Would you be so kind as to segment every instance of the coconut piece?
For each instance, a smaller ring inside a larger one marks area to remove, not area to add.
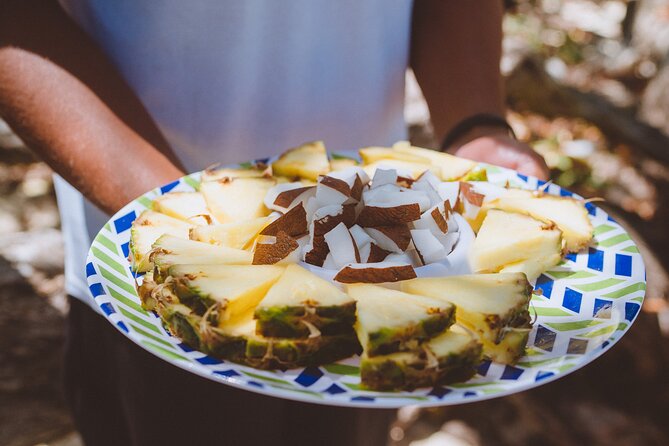
[[[365,185],[369,183],[370,179],[364,170],[360,167],[356,165],[347,168],[336,172],[331,172],[327,175],[333,178],[342,180],[346,182],[351,189],[352,189],[356,179],[355,177],[358,176],[362,184]]]
[[[310,197],[315,195],[316,191],[315,186],[305,186],[283,191],[279,193],[272,204],[278,208],[289,209],[295,206],[299,203],[303,203]]]
[[[322,268],[330,270],[336,270],[339,268],[334,260],[332,253],[328,253],[323,263]]]
[[[292,237],[297,237],[306,234],[308,231],[307,216],[303,204],[299,202],[299,204],[288,211],[288,212],[272,222],[261,231],[259,235],[267,235],[276,236],[279,232],[283,232]]]
[[[427,194],[423,191],[409,189],[392,184],[387,184],[374,189],[366,190],[363,194],[363,200],[367,206],[390,207],[418,203],[422,213],[430,207],[430,200]]]
[[[363,228],[358,225],[353,225],[349,230],[353,238],[358,249],[359,255],[362,262],[367,262],[371,251],[371,245],[373,241],[371,237],[365,232]]]
[[[439,261],[445,258],[447,254],[445,247],[442,244],[439,239],[437,239],[429,229],[415,229],[411,231],[412,240],[422,264],[425,265]]]
[[[323,266],[324,262],[326,258],[329,253],[329,247],[325,241],[324,236],[320,235],[321,236],[313,236],[310,241],[310,243],[305,246],[303,251],[304,255],[303,257],[305,262],[317,266]]]
[[[437,189],[438,193],[442,200],[449,201],[451,208],[455,209],[458,205],[459,202],[460,184],[459,182],[444,182],[439,184]]]
[[[468,181],[467,183],[471,185],[473,190],[478,193],[484,196],[484,203],[501,197],[506,195],[509,190],[505,187],[485,181]]]
[[[415,249],[407,249],[407,251],[400,253],[391,253],[383,260],[386,262],[390,262],[404,264],[408,264],[414,266],[418,266],[422,265],[421,261],[416,252]]]
[[[471,204],[480,208],[482,206],[485,196],[475,190],[472,184],[465,182],[460,182],[460,194],[465,201]]]
[[[431,207],[428,211],[423,213],[419,219],[413,222],[414,229],[423,229],[431,231],[435,236],[439,234],[446,234],[449,230],[449,221],[445,218],[444,214],[438,205]]]
[[[283,263],[296,263],[298,259],[293,259],[295,251],[298,251],[299,243],[293,238],[288,235],[284,232],[280,232],[275,236],[262,236],[258,238],[255,248],[252,263],[255,265]]]
[[[437,238],[444,248],[447,255],[451,253],[453,250],[460,237],[460,232],[450,232],[446,234],[436,235],[436,239]]]
[[[340,205],[347,201],[351,196],[351,191],[349,185],[343,180],[328,176],[321,176],[316,187],[316,199],[320,206],[336,205]]]
[[[404,252],[408,247],[411,240],[411,234],[409,228],[405,225],[396,225],[394,226],[382,226],[365,228],[365,230],[380,248],[391,252],[400,253]]]
[[[370,249],[369,254],[366,260],[369,263],[375,263],[382,262],[392,253],[379,247],[376,243],[372,242],[370,245]]]
[[[343,223],[341,223],[324,235],[325,241],[327,244],[332,255],[335,265],[339,268],[349,263],[360,263],[360,257],[358,249],[353,237],[347,228]]]
[[[421,215],[419,205],[416,203],[387,207],[372,206],[364,205],[356,222],[361,226],[366,227],[370,227],[394,225],[402,223],[408,223],[419,219]]]
[[[373,189],[389,184],[395,185],[397,183],[398,175],[396,170],[392,169],[377,169],[374,174],[371,185],[371,189]]]
[[[361,180],[360,176],[356,175],[354,182],[354,183],[351,188],[351,198],[359,202],[363,199],[362,198],[363,191],[365,187],[362,180]]]
[[[378,263],[364,263],[350,264],[339,270],[334,280],[341,283],[376,283],[395,282],[415,278],[416,274],[413,267],[407,264],[388,262],[380,262]]]
[[[429,197],[431,206],[433,206],[443,201],[438,193],[438,189],[440,182],[436,175],[430,171],[426,171],[410,186],[414,190],[421,191],[425,192]]]
[[[331,230],[340,223],[344,223],[348,227],[352,226],[355,222],[355,204],[345,204],[343,205],[332,205],[317,209],[313,214],[311,231],[314,236],[319,235],[323,235]]]
[[[294,201],[295,195],[288,203],[285,199],[281,201],[288,204],[284,205],[286,206],[277,204],[276,202],[279,195],[285,192],[289,192],[303,188],[305,186],[300,182],[291,182],[287,183],[281,183],[274,186],[269,189],[266,194],[263,201],[267,208],[276,211],[285,212],[289,206]]]

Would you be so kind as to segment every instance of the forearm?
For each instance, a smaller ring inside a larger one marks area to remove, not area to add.
[[[503,11],[501,0],[416,0],[414,7],[410,64],[427,101],[437,138],[441,140],[452,127],[465,118],[478,113],[489,113],[503,115],[505,110],[503,86],[499,68],[501,49],[502,30],[501,26]]]
[[[46,160],[51,167],[107,212],[113,212],[143,192],[180,176],[182,172],[170,158],[169,148],[136,98],[97,48],[52,4],[47,11],[35,5],[32,11],[26,9],[32,1],[4,4],[0,22],[0,114],[26,143]]]

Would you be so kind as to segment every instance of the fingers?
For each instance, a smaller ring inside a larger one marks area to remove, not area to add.
[[[526,160],[519,163],[515,168],[519,173],[526,175],[535,177],[541,180],[545,181],[549,179],[549,173],[547,168],[545,164],[530,158]]]

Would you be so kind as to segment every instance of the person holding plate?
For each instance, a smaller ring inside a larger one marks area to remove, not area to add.
[[[384,444],[392,411],[328,408],[262,396],[211,382],[164,363],[119,334],[97,311],[85,281],[85,257],[90,241],[111,214],[146,191],[216,162],[227,163],[267,157],[308,140],[322,139],[334,151],[352,150],[367,145],[388,145],[407,137],[403,113],[406,69],[412,68],[427,100],[436,135],[443,140],[442,148],[464,157],[499,165],[544,178],[548,174],[543,160],[526,145],[515,140],[504,118],[504,97],[500,69],[502,1],[384,0],[189,1],[101,0],[1,0],[0,9],[0,114],[21,138],[53,168],[66,248],[66,286],[71,306],[65,372],[67,395],[80,433],[87,444],[305,444]]]

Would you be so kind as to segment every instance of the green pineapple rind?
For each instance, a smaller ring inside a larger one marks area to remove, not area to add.
[[[304,339],[270,338],[254,335],[248,336],[230,334],[212,324],[212,321],[194,313],[191,308],[183,304],[174,295],[166,299],[161,299],[155,307],[168,330],[174,335],[180,338],[189,346],[217,358],[228,360],[260,369],[289,369],[334,362],[351,356],[360,352],[360,346],[353,332],[336,336],[320,336]]]
[[[410,351],[416,348],[418,344],[442,333],[454,323],[456,318],[454,306],[442,308],[428,317],[415,324],[399,328],[385,328],[369,333],[368,336],[367,345],[363,346],[366,355],[371,358],[375,356],[392,354],[393,353]]]
[[[477,341],[473,340],[460,351],[450,353],[437,359],[438,363],[437,367],[428,367],[428,360],[425,352],[409,353],[398,353],[374,357],[362,356],[360,365],[362,386],[369,390],[385,391],[412,390],[416,388],[443,385],[464,381],[472,377],[476,371],[476,366],[480,363],[482,347]]]
[[[305,322],[314,326],[325,336],[348,335],[354,334],[353,326],[355,322],[356,302],[352,301],[343,305],[319,306],[283,306],[259,307],[255,310],[254,317],[257,321],[256,331],[258,335],[269,337],[296,338],[302,339],[310,336],[311,331]]]

